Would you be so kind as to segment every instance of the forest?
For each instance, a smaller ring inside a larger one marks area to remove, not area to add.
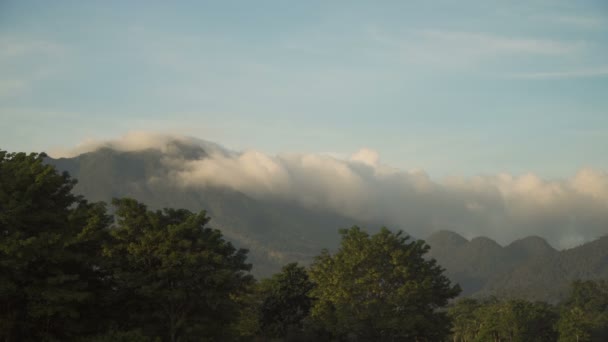
[[[288,262],[277,274],[259,280],[253,277],[247,251],[229,242],[219,230],[213,229],[211,219],[205,211],[194,212],[184,209],[151,210],[145,204],[130,198],[115,198],[111,203],[91,202],[73,192],[76,180],[45,162],[45,154],[0,152],[0,340],[6,341],[391,341],[608,341],[608,280],[574,280],[566,298],[556,303],[490,296],[482,298],[460,297],[461,287],[449,280],[442,266],[428,256],[430,248],[425,241],[383,228],[372,234],[356,226],[340,230],[339,246],[336,251],[322,250],[308,266]]]

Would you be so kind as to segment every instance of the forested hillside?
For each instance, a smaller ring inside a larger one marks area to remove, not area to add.
[[[426,240],[432,248],[429,254],[445,267],[447,275],[462,286],[464,295],[474,295],[479,298],[494,295],[502,297],[557,302],[564,298],[572,281],[579,279],[600,279],[608,277],[608,237],[603,237],[597,240],[574,248],[561,251],[556,250],[540,237],[529,237],[515,241],[504,247],[487,238],[475,238],[470,241],[453,232],[442,231],[432,235]]]
[[[72,192],[76,183],[67,172],[58,173],[53,165],[44,164],[44,155],[0,152],[0,338],[5,341],[172,341],[485,341],[605,341],[608,336],[608,281],[572,281],[565,299],[556,304],[489,296],[480,300],[468,298],[453,301],[462,289],[446,276],[444,268],[429,254],[430,246],[424,241],[383,227],[374,234],[356,226],[339,230],[339,244],[333,251],[321,250],[307,267],[292,263],[286,264],[271,277],[257,281],[252,275],[248,251],[237,247],[223,237],[222,231],[209,227],[210,218],[207,212],[168,208],[153,210],[132,198],[114,198],[110,212],[105,202],[90,202]],[[433,237],[441,258],[452,256],[480,266],[466,268],[472,275],[487,276],[493,263],[504,270],[524,259],[555,255],[561,267],[571,267],[571,262],[585,262],[577,273],[565,273],[559,282],[578,275],[601,277],[604,238],[590,244],[592,254],[576,249],[558,253],[537,238],[523,239],[503,248],[488,238],[477,238],[469,241],[451,232],[440,232]],[[475,258],[493,257],[476,263]]]
[[[173,178],[165,158],[168,152],[185,159],[204,159],[210,149],[216,153],[230,153],[213,144],[198,146],[171,142],[164,153],[157,149],[129,152],[103,148],[71,158],[54,159],[46,158],[47,162],[72,175],[79,180],[73,191],[93,201],[110,201],[115,197],[130,197],[146,203],[151,208],[178,207],[196,211],[205,209],[213,219],[210,225],[220,229],[229,240],[250,250],[250,261],[254,264],[253,273],[257,276],[268,276],[276,272],[286,263],[293,262],[307,264],[324,248],[335,249],[338,245],[337,229],[355,225],[376,228],[387,225],[383,222],[364,222],[327,209],[303,205],[297,202],[255,198],[226,187],[210,186],[202,188],[185,187],[165,180]],[[556,302],[564,298],[570,282],[576,279],[594,279],[608,276],[608,242],[605,238],[565,251],[557,251],[541,237],[531,236],[515,241],[504,247],[486,237],[479,237],[469,240],[451,231],[439,231],[428,236],[414,236],[426,240],[431,247],[430,256],[438,260],[452,281],[460,284],[464,295],[486,296],[491,295]],[[392,227],[407,231],[407,227]]]

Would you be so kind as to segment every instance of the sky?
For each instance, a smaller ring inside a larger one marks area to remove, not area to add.
[[[272,155],[287,152],[319,153],[347,157],[364,147],[378,152],[383,162],[405,170],[423,169],[433,177],[534,173],[542,178],[567,179],[583,168],[608,171],[608,4],[604,1],[321,1],[186,1],[174,2],[134,1],[0,1],[0,149],[12,151],[58,151],[91,140],[114,139],[134,131],[186,135],[217,142],[234,150],[256,149]]]

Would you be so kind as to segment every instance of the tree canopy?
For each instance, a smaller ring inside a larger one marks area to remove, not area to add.
[[[421,240],[414,241],[400,232],[394,233],[384,227],[379,233],[371,236],[357,227],[340,231],[342,238],[339,250],[332,254],[326,250],[311,264],[310,275],[316,286],[311,295],[317,299],[312,311],[312,316],[336,337],[366,341],[373,340],[411,341],[416,340],[440,340],[449,335],[450,325],[447,315],[441,309],[460,292],[459,286],[451,284],[443,274],[443,269],[433,260],[423,258],[429,247]]]
[[[562,306],[562,312],[557,327],[560,336],[559,341],[567,342],[572,341],[580,342],[591,341],[604,341],[608,340],[608,280],[603,280],[595,281],[589,280],[587,281],[576,281],[572,284],[570,295],[564,302]]]
[[[53,167],[43,163],[44,154],[9,153],[0,151],[0,267],[0,299],[2,310],[0,314],[0,336],[5,340],[30,340],[65,339],[95,331],[96,322],[90,312],[96,299],[101,280],[99,269],[100,243],[112,218],[106,215],[104,204],[91,204],[70,192],[75,182],[67,173],[58,174]]]
[[[44,154],[8,153],[0,150],[0,338],[6,341],[43,340],[108,339],[160,338],[167,341],[199,340],[204,337],[214,340],[232,338],[230,325],[238,319],[239,306],[233,298],[246,289],[253,280],[248,273],[251,267],[246,261],[246,250],[238,249],[223,239],[221,231],[207,227],[209,219],[204,211],[195,213],[185,210],[166,209],[161,211],[149,211],[146,206],[131,199],[114,199],[116,225],[103,203],[90,203],[70,192],[76,182],[67,173],[59,174],[54,167],[44,164]]]
[[[206,227],[209,220],[204,211],[196,214],[186,210],[167,209],[160,211],[150,211],[143,205],[131,199],[117,199],[112,202],[116,209],[117,225],[111,232],[112,241],[104,247],[104,253],[111,261],[110,272],[117,298],[126,310],[128,316],[119,323],[127,328],[143,327],[148,335],[161,336],[168,341],[189,340],[204,336],[212,340],[225,339],[230,324],[238,318],[238,306],[232,297],[245,289],[253,279],[246,273],[252,266],[246,263],[246,251],[233,247],[231,243],[224,240],[220,231]]]
[[[283,338],[288,335],[301,334],[303,329],[303,321],[309,314],[313,301],[310,294],[315,285],[310,280],[305,268],[296,263],[292,263],[284,266],[281,272],[268,279],[263,280],[259,285],[262,295],[262,302],[260,308],[260,329],[263,335],[272,338]]]

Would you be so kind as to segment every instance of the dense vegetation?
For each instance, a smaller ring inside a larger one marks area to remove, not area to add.
[[[608,340],[608,281],[575,281],[568,297],[558,305],[521,300],[489,298],[481,300],[465,298],[450,303],[460,292],[459,285],[452,285],[437,262],[428,256],[429,247],[425,242],[383,229],[372,236],[357,227],[341,230],[341,245],[335,252],[323,251],[307,268],[291,262],[270,278],[257,281],[251,276],[246,250],[235,248],[218,230],[210,228],[208,213],[177,209],[152,210],[130,198],[114,199],[109,210],[103,202],[91,203],[72,193],[75,182],[67,173],[60,174],[38,154],[0,152],[0,338],[4,341],[237,341],[241,340],[340,341],[602,341]]]

